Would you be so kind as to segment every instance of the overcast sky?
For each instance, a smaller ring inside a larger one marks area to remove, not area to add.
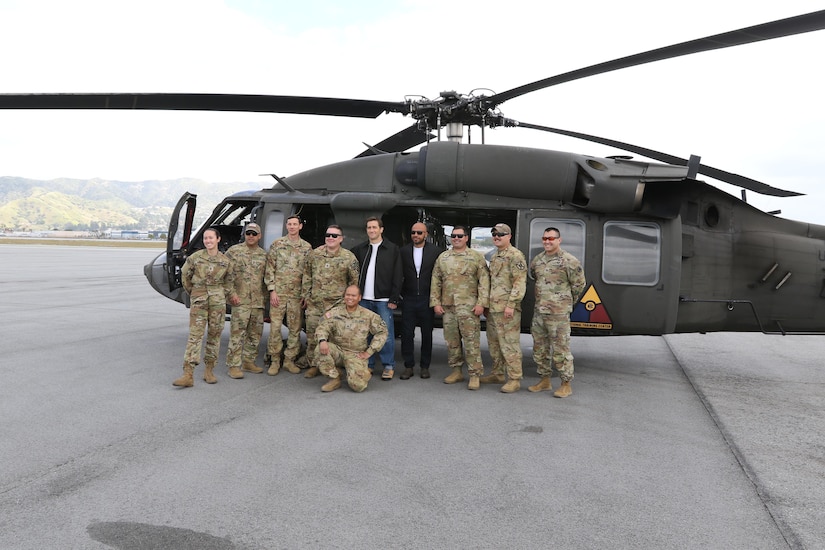
[[[436,97],[442,91],[487,88],[497,92],[585,66],[663,46],[822,9],[816,2],[795,0],[742,2],[721,0],[684,2],[638,1],[546,2],[531,0],[444,2],[440,0],[381,1],[147,0],[136,2],[109,0],[0,0],[0,93],[73,92],[210,92],[316,96],[401,101],[406,94]],[[808,195],[791,199],[765,198],[749,192],[750,203],[765,210],[782,210],[782,216],[825,225],[825,153],[825,82],[821,67],[825,31],[666,61],[552,87],[504,103],[499,109],[509,118],[617,139],[680,156],[699,155],[706,164]],[[357,155],[363,142],[376,143],[412,123],[397,113],[372,119],[244,113],[75,111],[0,111],[0,175],[34,178],[101,178],[131,181],[193,177],[216,182],[253,182],[238,189],[271,185],[257,174],[273,171],[283,176]],[[623,152],[590,143],[525,129],[498,129],[487,132],[487,143],[521,145],[603,156]],[[739,197],[739,188],[721,187]]]

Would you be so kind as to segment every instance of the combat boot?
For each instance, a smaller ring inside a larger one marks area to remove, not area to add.
[[[563,381],[561,385],[557,391],[553,394],[555,397],[562,398],[570,396],[572,393],[572,389],[569,381]]]
[[[451,374],[444,379],[444,383],[449,384],[453,384],[464,380],[461,367],[454,367]]]
[[[341,381],[340,377],[338,378],[331,379],[321,387],[321,392],[331,392],[336,390],[341,387]]]
[[[413,368],[411,367],[406,367],[405,369],[400,376],[400,380],[405,380],[409,379],[414,376],[413,375]]]
[[[283,368],[287,371],[292,374],[296,374],[300,373],[300,368],[296,365],[294,361],[289,359],[285,359],[283,364]]]
[[[267,371],[267,375],[274,376],[278,374],[280,370],[280,365],[277,361],[273,361],[270,365]]]
[[[331,392],[340,388],[342,384],[342,380],[344,376],[342,369],[337,369],[339,376],[331,379],[321,387],[321,392]]]
[[[207,384],[214,384],[218,382],[213,372],[215,364],[213,363],[205,363],[205,369],[203,379]]]
[[[505,380],[504,374],[492,372],[491,374],[484,376],[480,377],[480,384],[504,384]]]
[[[480,378],[479,376],[471,375],[469,379],[468,385],[468,389],[471,390],[478,390],[480,386]]]
[[[244,378],[244,376],[243,372],[239,367],[235,366],[232,367],[228,369],[228,376],[231,378],[236,379],[240,379]]]
[[[319,368],[313,366],[308,369],[304,374],[304,378],[312,378],[316,377],[319,373]]]
[[[242,369],[243,371],[252,373],[257,374],[264,372],[262,368],[258,367],[254,362],[248,362],[243,364]]]
[[[520,381],[517,379],[511,379],[501,387],[500,392],[505,393],[513,393],[519,391],[520,387]]]
[[[194,383],[193,376],[194,366],[190,365],[183,366],[184,374],[180,377],[173,381],[173,386],[184,387],[192,387]]]
[[[552,390],[551,380],[549,376],[543,376],[537,384],[528,387],[529,392],[534,392],[547,391]]]

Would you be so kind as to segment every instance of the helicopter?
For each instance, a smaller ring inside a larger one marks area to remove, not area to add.
[[[272,173],[273,187],[233,194],[216,206],[201,227],[195,227],[196,194],[186,193],[178,201],[169,224],[167,250],[145,266],[144,273],[155,291],[186,305],[188,298],[181,285],[180,270],[187,257],[202,247],[202,232],[210,226],[220,230],[222,250],[242,241],[243,226],[252,221],[262,226],[264,249],[284,233],[286,217],[297,213],[303,221],[302,237],[317,247],[327,227],[334,223],[342,227],[347,249],[364,239],[364,221],[372,215],[384,219],[384,236],[399,245],[407,243],[412,223],[426,222],[433,243],[445,249],[450,228],[459,224],[469,228],[472,248],[492,252],[491,227],[504,222],[514,229],[513,242],[530,261],[543,251],[540,237],[547,227],[559,228],[565,249],[581,260],[588,284],[570,318],[573,335],[658,335],[683,332],[756,331],[772,334],[825,334],[825,226],[783,219],[749,205],[745,190],[782,198],[799,194],[703,164],[698,156],[682,158],[625,142],[507,118],[499,108],[504,102],[532,92],[595,75],[692,54],[825,29],[825,10],[684,42],[571,71],[492,95],[443,91],[434,99],[408,95],[402,102],[314,97],[231,94],[0,94],[0,109],[120,109],[238,111],[374,118],[388,113],[411,117],[413,124],[352,158],[285,177]],[[654,160],[642,162],[624,154],[602,158],[566,152],[485,143],[485,129],[517,127],[565,135],[605,145]],[[698,179],[701,174],[744,189],[741,200]],[[533,306],[533,281],[529,278],[521,329],[528,332]],[[470,128],[481,128],[480,143],[471,142]]]

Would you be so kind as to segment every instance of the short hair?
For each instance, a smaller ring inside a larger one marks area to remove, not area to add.
[[[551,231],[555,232],[558,236],[559,238],[561,237],[561,233],[559,229],[555,227],[549,227],[544,230],[544,233],[551,232]]]
[[[458,229],[463,231],[465,235],[469,235],[469,231],[467,228],[467,227],[461,225],[457,225],[453,227],[453,231],[457,230]]]
[[[341,233],[342,237],[344,233],[342,228],[341,227],[341,226],[335,224],[331,224],[327,226],[327,230],[332,228],[337,229],[340,231],[341,231]]]
[[[377,222],[380,228],[383,228],[384,226],[382,219],[374,216],[373,216],[366,219],[365,226],[369,224],[369,222],[373,221]]]
[[[303,224],[303,221],[298,214],[292,214],[286,218],[287,221],[291,219],[296,219],[301,224]]]

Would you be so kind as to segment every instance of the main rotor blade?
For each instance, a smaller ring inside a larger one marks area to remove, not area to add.
[[[583,68],[524,85],[487,98],[492,105],[498,105],[510,99],[541,89],[587,77],[644,64],[706,51],[726,48],[825,29],[825,10],[775,21],[660,48]]]
[[[613,147],[638,154],[662,162],[673,165],[688,166],[688,160],[661,152],[627,143],[591,135],[527,123],[518,122],[518,127],[540,130],[572,137]],[[780,189],[741,175],[735,174],[706,165],[700,163],[698,172],[723,182],[766,195],[781,197],[802,196],[802,193]]]
[[[434,135],[426,131],[420,129],[414,124],[388,138],[359,154],[356,158],[371,156],[375,154],[374,149],[387,153],[401,152],[409,149],[427,141],[435,137]]]
[[[225,111],[285,113],[374,118],[385,112],[405,112],[409,109],[404,102],[387,102],[364,100],[312,97],[235,94],[146,93],[142,94],[117,93],[79,93],[75,94],[0,94],[0,109],[108,109]]]

